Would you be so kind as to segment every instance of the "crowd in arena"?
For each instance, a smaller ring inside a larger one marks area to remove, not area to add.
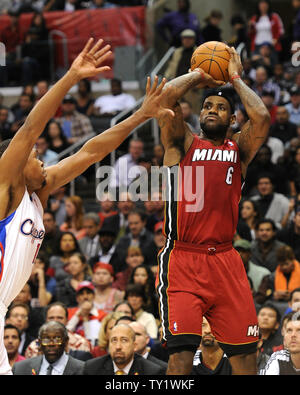
[[[168,360],[168,350],[160,341],[160,316],[155,284],[157,272],[157,253],[165,244],[164,225],[164,204],[162,191],[158,192],[155,200],[136,202],[129,192],[120,193],[116,202],[108,191],[97,204],[99,209],[87,210],[84,198],[71,194],[67,184],[52,195],[44,215],[45,237],[34,263],[31,277],[9,309],[6,318],[5,340],[11,367],[19,361],[40,356],[41,333],[45,335],[48,321],[57,321],[64,325],[68,335],[67,351],[76,359],[84,361],[107,355],[110,336],[115,324],[121,320],[131,325],[136,334],[142,331],[144,339],[134,351],[147,358],[151,354],[154,363],[163,370],[154,374],[165,374]],[[250,165],[243,185],[237,229],[233,244],[243,261],[257,311],[260,339],[257,351],[259,371],[267,374],[273,352],[284,352],[289,314],[300,311],[300,68],[294,55],[298,49],[295,45],[300,39],[300,0],[287,1],[287,7],[294,7],[295,21],[289,35],[280,15],[272,10],[272,1],[258,1],[256,13],[245,18],[242,14],[232,16],[231,25],[236,35],[227,44],[241,49],[244,82],[260,96],[271,115],[271,125],[268,137]],[[43,12],[145,5],[146,1],[17,0],[1,2],[0,13],[11,15],[11,25],[0,33],[0,41],[5,43],[7,51],[7,73],[0,73],[0,86],[9,86],[11,81],[18,82],[24,89],[16,103],[8,107],[0,88],[0,137],[2,141],[13,137],[37,102],[50,88],[47,48],[39,43],[47,40],[48,31],[43,19]],[[83,137],[93,132],[95,119],[110,117],[135,105],[137,99],[122,90],[122,81],[114,78],[111,82],[111,93],[94,99],[91,81],[83,80],[77,85],[77,94],[66,96],[36,144],[37,151],[45,166],[57,163],[59,154]],[[190,13],[188,1],[178,1],[178,11],[167,12],[156,24],[156,34],[176,49],[163,74],[170,80],[189,71],[192,52],[200,44],[207,41],[223,41],[220,24],[224,17],[220,10],[213,10],[201,26],[198,15]],[[162,166],[164,150],[160,143],[146,150],[144,140],[132,137],[128,145],[128,152],[117,160],[115,167],[117,176],[114,187],[129,186],[133,180],[118,172],[125,164],[127,170],[136,165],[144,166],[149,172],[152,166]],[[193,375],[219,374],[231,374],[230,363],[211,334],[208,322],[203,318],[203,332],[211,335],[211,342],[201,343],[194,359]],[[187,94],[180,103],[185,120],[195,134],[200,135],[199,113],[202,91],[194,90]],[[236,106],[236,123],[228,132],[228,138],[239,132],[248,119],[247,113],[229,83],[224,87],[234,98]],[[25,12],[34,13],[31,26],[25,38],[18,34],[19,16]],[[213,368],[203,362],[209,350],[213,350],[217,362]],[[21,43],[21,61],[18,65],[16,49]],[[183,14],[189,14],[188,21],[180,23]],[[87,363],[84,374],[89,374]]]

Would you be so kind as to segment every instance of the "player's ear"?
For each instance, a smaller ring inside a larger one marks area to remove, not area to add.
[[[230,125],[232,125],[236,123],[236,115],[234,114],[232,114],[230,120]]]

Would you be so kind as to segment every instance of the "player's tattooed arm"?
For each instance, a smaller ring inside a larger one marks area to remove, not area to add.
[[[240,98],[249,118],[249,120],[243,127],[240,133],[236,134],[234,138],[237,142],[240,148],[243,171],[243,175],[245,175],[247,167],[256,154],[259,149],[266,139],[268,135],[270,124],[270,114],[260,97],[250,88],[244,83],[240,77],[242,74],[243,70],[240,57],[234,48],[229,48],[227,49],[230,54],[230,59],[228,67],[229,76],[233,86]]]
[[[259,149],[263,144],[267,138],[270,125],[270,114],[259,96],[240,79],[234,79],[233,85],[240,98],[249,118],[249,120],[243,127],[237,137],[237,141],[242,155],[241,159],[246,166],[250,163]]]

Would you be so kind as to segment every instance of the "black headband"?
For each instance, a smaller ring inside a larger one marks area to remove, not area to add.
[[[230,106],[232,114],[236,113],[235,112],[235,105],[233,100],[231,96],[223,90],[210,90],[206,91],[203,97],[203,100],[202,105],[207,98],[211,96],[217,96],[225,98],[228,102]]]

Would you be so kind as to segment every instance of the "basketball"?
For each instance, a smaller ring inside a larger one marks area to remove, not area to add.
[[[191,61],[191,70],[194,70],[196,68],[200,68],[210,75],[216,80],[228,82],[229,78],[228,71],[228,66],[230,55],[227,51],[228,46],[221,42],[215,41],[211,41],[203,44],[197,47],[192,56]]]

